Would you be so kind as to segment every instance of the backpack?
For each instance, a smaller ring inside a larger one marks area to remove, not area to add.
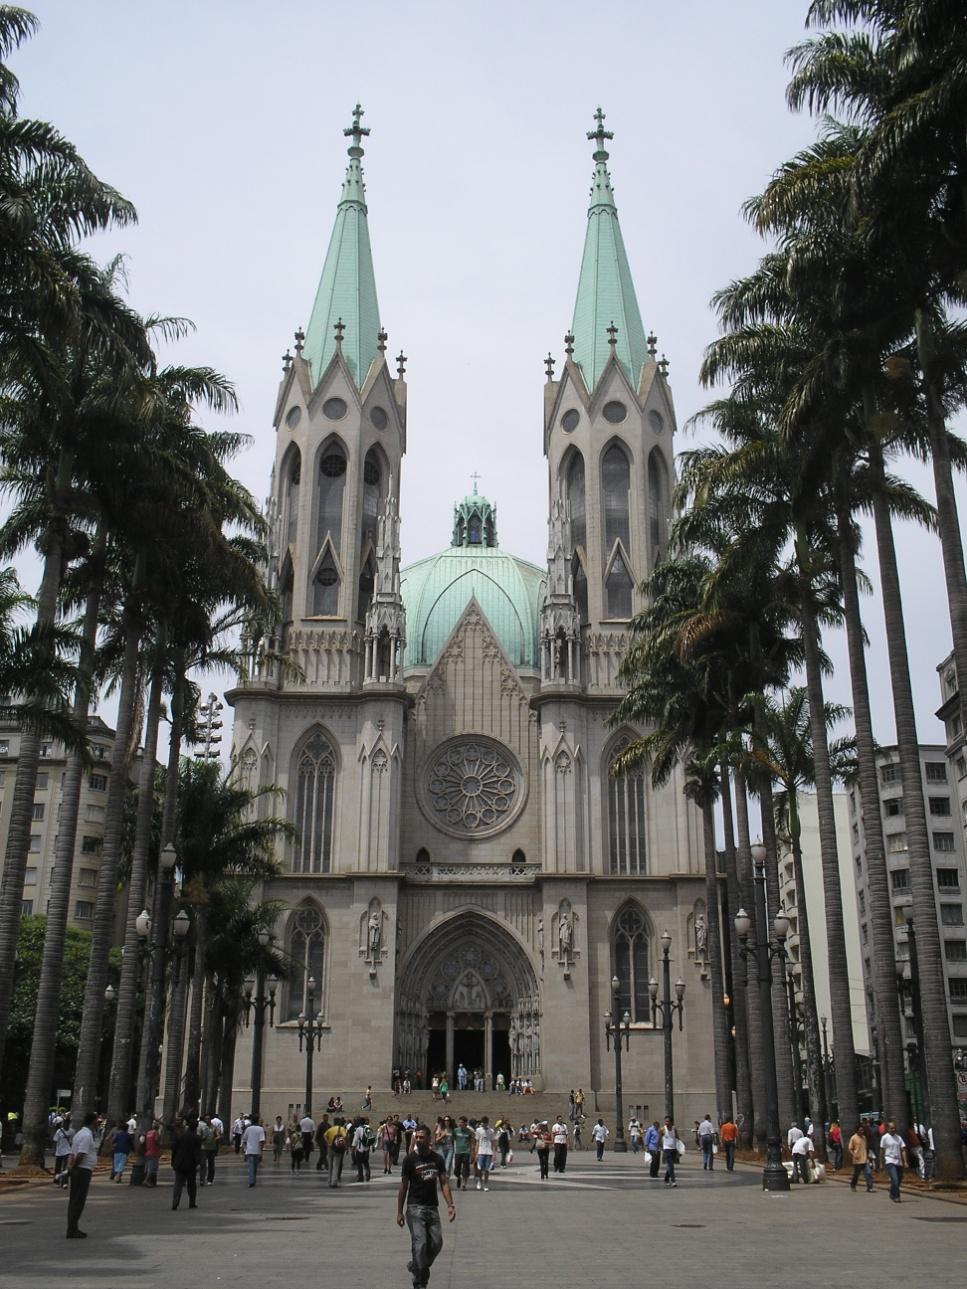
[[[342,1132],[333,1138],[332,1149],[339,1151],[345,1151],[347,1144],[346,1136]]]
[[[363,1149],[370,1150],[376,1143],[376,1137],[371,1127],[368,1124],[364,1129],[362,1136],[362,1145]]]

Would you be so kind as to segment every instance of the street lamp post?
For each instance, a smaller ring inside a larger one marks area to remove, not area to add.
[[[300,1051],[306,1050],[306,1084],[303,1114],[311,1116],[313,1073],[313,1057],[315,1051],[320,1051],[323,1032],[323,1013],[314,1014],[315,991],[316,980],[310,976],[307,982],[307,996],[308,1014],[300,1013],[298,1020],[299,1043]]]
[[[669,954],[672,938],[666,928],[660,939],[662,950],[663,991],[662,1000],[658,1000],[658,981],[652,976],[649,985],[653,1023],[657,1023],[657,1016],[661,1013],[664,1042],[665,1115],[674,1125],[673,1059],[672,1040],[673,1017],[677,1012],[680,1032],[683,1027],[683,1019],[685,983],[679,976],[675,984],[676,1002],[671,1001],[670,964]]]
[[[794,1101],[798,1123],[802,1124],[805,1117],[805,1109],[803,1095],[799,1027],[800,1014],[795,994],[795,979],[792,971],[788,970],[786,974],[788,997],[792,1062],[794,1081]],[[814,1093],[819,1090],[813,1089]]]
[[[246,981],[244,1005],[246,1026],[249,1022],[249,1016],[254,1007],[254,1025],[251,1086],[251,1114],[254,1122],[260,1122],[261,1082],[262,1078],[265,1014],[268,1007],[270,1028],[274,1023],[275,998],[278,982],[273,974],[266,983],[264,957],[260,952],[257,964],[255,981]],[[270,933],[264,928],[258,932],[258,942],[263,951],[270,942]],[[268,998],[266,998],[266,984],[268,984]],[[255,996],[253,1001],[253,983],[255,987]]]
[[[773,920],[771,930],[775,937],[773,942],[767,928],[765,846],[757,842],[751,849],[754,871],[755,922],[741,907],[733,920],[740,943],[740,953],[745,963],[750,956],[755,958],[760,1002],[760,1019],[765,1057],[767,1157],[763,1173],[763,1190],[789,1191],[790,1182],[781,1158],[780,1132],[774,1032],[771,995],[772,985],[771,957],[785,958],[785,942],[789,927],[789,920],[780,909]],[[756,933],[753,943],[749,944],[749,935],[752,930]]]
[[[632,1029],[632,1013],[625,1011],[624,1016],[618,1017],[618,992],[621,986],[618,976],[611,976],[611,985],[612,1011],[605,1013],[605,1048],[610,1047],[611,1039],[615,1039],[615,1150],[622,1154],[628,1154],[628,1143],[624,1138],[624,1093],[621,1087],[621,1038],[624,1038],[624,1048],[627,1053],[630,1033]]]

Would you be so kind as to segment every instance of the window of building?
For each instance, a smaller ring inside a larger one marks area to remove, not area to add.
[[[575,451],[571,456],[566,473],[566,494],[569,508],[572,540],[574,546],[585,549],[587,544],[585,472],[584,460],[580,453]]]
[[[33,912],[33,899],[23,899],[21,902],[21,916],[31,916]]]
[[[858,905],[861,916],[865,916],[866,910],[866,905],[865,892],[861,890],[858,894]]]
[[[376,562],[371,549],[361,570],[358,583],[358,617],[360,621],[365,621],[367,613],[371,603],[374,591],[377,570]]]
[[[317,533],[316,549],[320,551],[327,538],[331,541],[333,548],[338,552],[340,548],[343,498],[347,463],[345,453],[339,444],[333,443],[324,450],[319,468]]]
[[[963,906],[960,904],[945,904],[940,904],[940,921],[942,926],[953,926],[958,927],[964,925],[964,919]]]
[[[41,743],[40,750],[40,756],[43,758],[48,758],[52,756],[53,752],[53,745],[51,741],[45,741]]]
[[[301,484],[301,455],[297,446],[292,444],[284,466],[285,492],[285,514],[284,527],[287,546],[292,546],[296,544],[298,532],[299,501]]]
[[[887,835],[886,842],[886,846],[887,852],[893,854],[907,852],[907,839],[905,831]]]
[[[327,550],[316,573],[313,586],[313,614],[317,616],[335,616],[338,611],[339,583],[339,575],[331,551]]]
[[[0,740],[0,756],[10,756],[10,745],[9,740],[3,739],[5,740]]]
[[[93,752],[95,759],[102,760],[108,759],[109,753],[109,748],[105,745],[94,745]]]
[[[910,874],[909,869],[901,869],[890,872],[892,887],[894,891],[910,889]]]
[[[967,961],[967,940],[953,940],[949,939],[944,941],[945,954],[947,961]]]
[[[887,817],[895,817],[903,814],[903,801],[900,797],[888,799],[884,802],[884,811]]]
[[[86,835],[82,837],[81,854],[96,854],[100,852],[102,842],[98,837]]]
[[[336,760],[332,749],[321,733],[315,732],[304,746],[298,760],[295,825],[298,833],[295,843],[295,855],[294,870],[300,872],[326,872],[330,870],[333,834],[333,804]]]
[[[864,945],[868,943],[868,926],[865,922],[861,924],[861,929],[862,941]]]
[[[854,822],[852,825],[852,833],[854,842],[857,843],[859,842],[859,828],[858,823]]]
[[[954,977],[948,980],[949,994],[950,1000],[967,1001],[967,977]]]
[[[383,474],[380,455],[377,449],[373,448],[367,453],[363,467],[363,495],[361,540],[364,547],[368,539],[376,542],[378,520],[382,504],[382,484]]]
[[[91,920],[94,915],[94,903],[90,901],[78,900],[74,906],[74,919],[78,921]]]
[[[89,778],[90,789],[97,791],[106,791],[108,786],[108,777],[103,774],[91,774]]]
[[[629,619],[632,614],[632,601],[633,583],[625,561],[619,551],[614,557],[606,578],[607,616],[611,619]]]
[[[880,767],[880,779],[882,784],[891,784],[897,780],[897,775],[898,767],[896,763],[888,763]]]
[[[951,832],[933,832],[932,838],[934,849],[939,852],[950,853],[954,852],[955,848],[954,834]]]
[[[648,966],[649,948],[645,917],[636,905],[628,905],[619,913],[615,923],[613,948],[614,954],[614,971],[620,983],[617,991],[616,1002],[619,1017],[628,1011],[634,1023],[648,1023],[651,1019],[650,998],[648,993],[649,971]]]
[[[954,716],[948,724],[948,741],[960,735],[963,729],[962,720],[959,714]]]
[[[105,817],[105,807],[100,805],[92,804],[87,804],[85,811],[85,820],[88,822],[102,822]]]
[[[37,884],[38,870],[37,866],[28,866],[25,870],[24,881],[24,885],[33,885]]]
[[[928,783],[941,783],[947,781],[947,767],[945,762],[935,761],[925,763],[925,776]]]
[[[625,450],[613,443],[604,454],[601,466],[605,537],[605,556],[609,556],[616,542],[620,542],[627,551],[630,547],[630,465]]]
[[[935,870],[936,874],[936,882],[939,890],[959,890],[960,885],[958,868],[939,867]]]
[[[45,803],[34,803],[32,807],[32,820],[37,821],[42,821],[45,816]]]
[[[960,1038],[967,1038],[967,1013],[953,1013],[951,1019],[951,1032],[953,1037]]]
[[[317,1013],[324,1010],[323,1002],[325,933],[322,911],[315,905],[306,905],[296,910],[290,924],[288,953],[291,972],[289,981],[287,1019],[296,1020],[307,1004],[307,984],[310,977],[315,981],[314,1006]]]
[[[929,797],[929,810],[931,815],[936,816],[951,816],[951,807],[949,797]]]
[[[909,904],[904,905],[902,904],[894,907],[894,926],[899,927],[905,926],[909,911]],[[898,953],[897,959],[899,962],[900,958]]]
[[[80,868],[78,876],[78,886],[86,888],[96,887],[97,883],[97,870]]]
[[[49,786],[49,772],[38,772],[35,786],[36,790],[46,790]]]
[[[609,813],[610,869],[611,874],[644,874],[646,870],[646,841],[645,782],[643,773],[614,776],[609,765],[608,786]],[[616,755],[627,745],[623,745],[612,755],[612,766]]]
[[[31,834],[29,842],[29,851],[32,853],[38,853],[41,849],[41,836],[38,834]]]
[[[652,564],[657,563],[663,554],[667,539],[669,499],[668,473],[663,456],[658,448],[654,448],[649,455],[647,471],[647,491],[649,538],[652,556]]]

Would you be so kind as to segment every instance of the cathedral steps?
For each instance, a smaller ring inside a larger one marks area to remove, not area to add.
[[[566,1116],[568,1109],[567,1093],[538,1092],[528,1095],[512,1095],[496,1092],[472,1093],[455,1091],[445,1103],[428,1091],[415,1091],[406,1096],[395,1097],[388,1091],[375,1090],[371,1115],[378,1119],[389,1113],[398,1114],[402,1120],[408,1114],[421,1121],[435,1122],[438,1117],[447,1114],[456,1119],[463,1115],[478,1120],[487,1114],[491,1122],[506,1118],[516,1127],[525,1122],[529,1125],[535,1120],[552,1122],[559,1113]],[[359,1113],[359,1103],[343,1096],[346,1113]],[[593,1093],[585,1104],[585,1113],[590,1114],[594,1108]],[[324,1105],[328,1097],[323,1097],[319,1104]]]

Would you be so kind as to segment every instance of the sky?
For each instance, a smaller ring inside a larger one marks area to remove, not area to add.
[[[576,292],[592,164],[587,134],[599,103],[614,134],[610,164],[622,228],[644,320],[668,358],[679,424],[678,451],[702,440],[685,426],[711,396],[697,382],[703,350],[716,334],[712,292],[753,269],[765,246],[741,218],[742,201],[761,190],[777,166],[814,138],[815,122],[786,110],[784,52],[804,37],[805,0],[614,0],[599,8],[563,0],[338,4],[318,0],[234,1],[35,0],[42,31],[10,60],[22,84],[22,112],[57,124],[96,172],[136,203],[140,224],[93,239],[95,256],[127,256],[130,300],[141,311],[189,317],[197,330],[166,357],[215,367],[235,382],[241,403],[232,426],[252,437],[234,470],[257,497],[265,497],[274,453],[272,415],[284,351],[309,317],[346,164],[344,129],[358,100],[370,130],[364,162],[377,290],[391,352],[408,355],[408,447],[400,489],[404,563],[448,545],[454,504],[479,472],[479,488],[497,505],[500,545],[540,565],[546,561],[547,474],[542,452],[543,359],[550,349],[560,365]],[[951,647],[939,547],[934,537],[902,525],[898,537],[920,741],[939,741],[937,664]],[[865,604],[877,739],[887,745],[894,737],[880,605],[872,598]],[[850,702],[843,641],[831,636],[830,698]],[[904,471],[932,499],[930,471],[912,465]],[[871,535],[866,570],[877,579]]]

